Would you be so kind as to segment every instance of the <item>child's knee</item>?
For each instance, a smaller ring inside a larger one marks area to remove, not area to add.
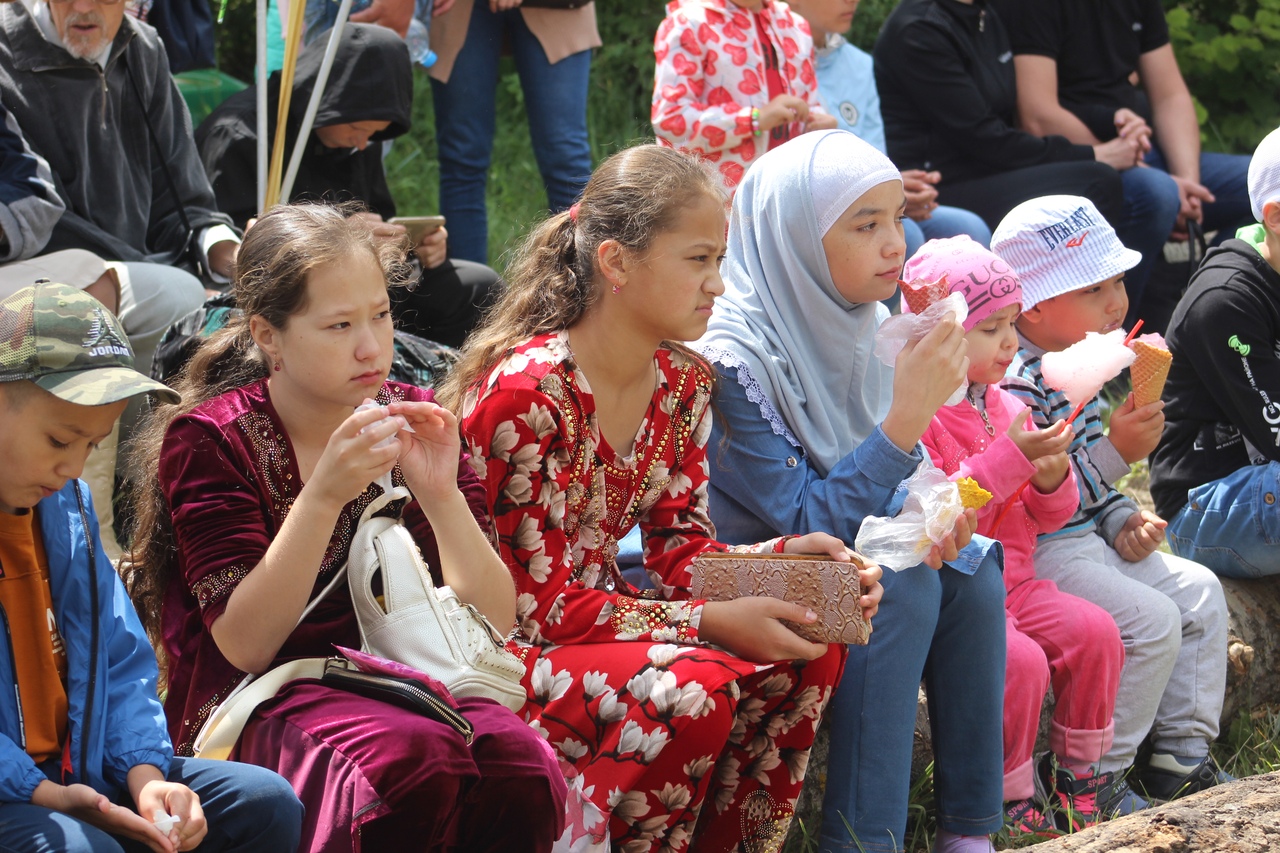
[[[1181,646],[1182,626],[1182,614],[1177,604],[1166,595],[1154,591],[1139,606],[1140,619],[1134,630],[1130,632],[1135,639],[1135,646],[1140,645],[1143,651],[1152,656],[1176,656]]]
[[[1080,661],[1087,660],[1093,664],[1093,668],[1118,673],[1124,662],[1124,646],[1119,627],[1114,619],[1105,609],[1088,602],[1083,602],[1072,612],[1071,625],[1071,641],[1063,643],[1062,650],[1069,669],[1075,671]]]
[[[1050,683],[1050,673],[1046,655],[1037,643],[1027,636],[1011,629],[1007,635],[1006,658],[1006,702],[1012,695],[1044,698]]]

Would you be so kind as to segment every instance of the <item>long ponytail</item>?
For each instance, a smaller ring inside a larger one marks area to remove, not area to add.
[[[578,321],[595,303],[603,286],[596,260],[600,245],[610,239],[641,255],[659,234],[671,227],[682,211],[706,196],[724,201],[720,181],[707,164],[675,150],[651,144],[624,149],[601,163],[588,183],[579,202],[568,212],[556,214],[539,225],[524,242],[508,275],[508,287],[500,301],[488,311],[483,322],[467,339],[461,357],[438,392],[441,403],[458,413],[464,393],[513,346],[529,337],[568,328]],[[675,347],[701,361],[691,350]]]

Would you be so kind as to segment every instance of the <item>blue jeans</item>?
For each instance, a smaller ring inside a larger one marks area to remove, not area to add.
[[[245,763],[174,757],[168,779],[186,785],[198,794],[209,830],[198,849],[203,853],[256,853],[269,851],[294,852],[299,842],[303,807],[288,784],[273,772]],[[0,853],[143,853],[150,848],[132,840],[116,837],[68,815],[26,803],[0,803]],[[56,760],[41,767],[52,781],[57,781],[58,769]],[[119,804],[134,808],[126,793]]]
[[[932,213],[931,218],[919,222],[909,219],[903,221],[904,236],[906,243],[906,258],[911,258],[926,240],[939,239],[966,234],[985,247],[989,247],[991,236],[991,230],[977,214],[960,208],[943,205],[939,205]]]
[[[1280,463],[1271,462],[1242,468],[1223,478],[1189,490],[1187,504],[1169,521],[1166,533],[1172,551],[1177,555],[1198,562],[1223,577],[1247,579],[1280,574],[1280,508],[1276,504],[1280,491]]]
[[[582,51],[551,65],[537,37],[527,27],[519,8],[493,14],[488,3],[478,0],[473,5],[466,40],[454,63],[447,85],[432,78],[440,179],[440,212],[448,218],[450,256],[481,263],[488,262],[486,188],[495,131],[495,98],[501,50],[505,37],[510,44],[523,91],[534,153],[545,187],[551,212],[567,209],[579,196],[592,170],[586,115],[591,51]]]
[[[841,684],[827,713],[831,721],[828,775],[819,850],[862,850],[873,853],[902,850],[905,842],[911,761],[920,677],[926,681],[934,750],[934,784],[940,828],[963,835],[985,835],[999,830],[1003,823],[1002,714],[1005,661],[1004,585],[995,549],[970,577],[948,567],[938,571],[922,566],[883,575],[884,597],[868,647],[852,646]]]
[[[1149,168],[1132,168],[1120,173],[1124,191],[1124,215],[1115,225],[1118,236],[1126,246],[1142,253],[1143,259],[1125,278],[1130,304],[1127,327],[1141,314],[1139,310],[1151,271],[1174,226],[1180,207],[1177,185],[1166,171],[1167,165],[1163,155],[1155,146],[1146,158]],[[1215,195],[1215,202],[1204,206],[1204,231],[1220,231],[1219,239],[1233,236],[1237,228],[1253,221],[1248,195],[1247,178],[1250,156],[1212,153],[1202,153],[1200,160],[1201,183]]]

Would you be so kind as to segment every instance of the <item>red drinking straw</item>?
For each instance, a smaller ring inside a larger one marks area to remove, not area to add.
[[[1030,478],[1020,486],[1012,497],[1002,506],[992,529],[993,533],[997,531],[1013,504],[1019,500],[1024,490],[1030,483]],[[1126,347],[1133,341],[1143,325],[1143,320],[1139,318],[1123,342]],[[1085,400],[1076,405],[1066,422],[1067,426],[1071,424],[1081,413],[1088,400]]]

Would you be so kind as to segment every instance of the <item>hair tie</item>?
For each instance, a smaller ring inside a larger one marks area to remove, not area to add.
[[[575,202],[569,207],[568,212],[569,217],[573,222],[577,223],[580,206],[580,202]]]

